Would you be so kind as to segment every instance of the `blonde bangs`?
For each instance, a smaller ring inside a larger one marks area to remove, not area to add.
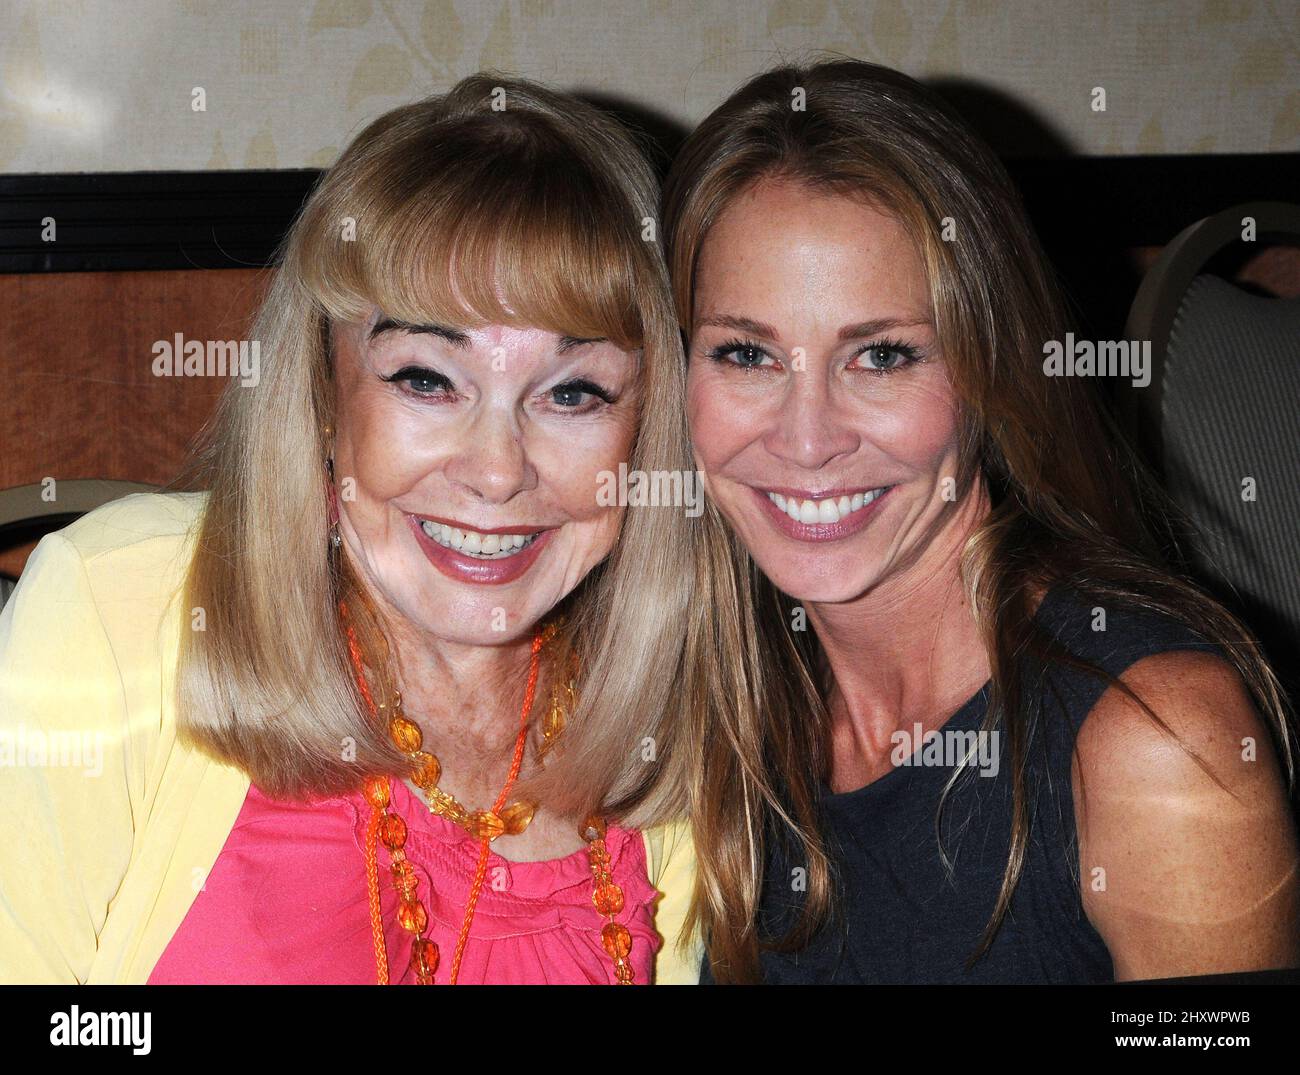
[[[536,328],[582,338],[606,338],[626,351],[642,348],[644,333],[637,296],[660,285],[643,256],[636,207],[595,169],[536,136],[484,138],[482,130],[459,124],[413,164],[409,154],[401,164],[377,153],[320,191],[313,219],[300,231],[302,280],[331,319],[362,320],[376,305],[387,316],[414,323],[436,323],[471,329],[493,324]]]
[[[497,323],[608,340],[637,354],[639,418],[629,463],[634,468],[683,470],[690,465],[684,438],[684,359],[657,235],[643,228],[658,215],[658,187],[650,164],[618,122],[591,104],[532,83],[492,73],[467,77],[445,94],[388,112],[360,133],[314,190],[291,231],[255,330],[264,356],[261,384],[252,392],[232,381],[195,464],[195,483],[211,488],[189,576],[184,607],[207,610],[207,631],[184,631],[178,669],[178,721],[186,741],[246,773],[271,797],[285,799],[349,794],[370,774],[409,775],[410,764],[358,694],[338,608],[344,598],[366,654],[384,652],[389,624],[379,622],[346,559],[327,540],[326,462],[336,401],[327,322],[364,320],[376,305],[390,318],[468,328]],[[686,749],[673,747],[680,721],[683,620],[691,614],[693,522],[680,510],[627,511],[613,555],[565,600],[582,674],[562,743],[538,774],[521,772],[517,792],[537,775],[546,809],[575,823],[597,808],[634,825],[675,816],[684,810]],[[631,744],[656,743],[656,765],[647,765]],[[299,550],[294,570],[284,571],[285,549]]]

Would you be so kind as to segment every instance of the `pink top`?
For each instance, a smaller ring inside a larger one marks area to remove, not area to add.
[[[150,975],[149,984],[376,984],[376,969],[368,902],[364,848],[370,809],[360,791],[346,797],[297,802],[269,800],[254,784],[202,890]],[[600,940],[603,919],[592,905],[592,878],[585,848],[552,861],[510,862],[492,852],[462,961],[459,984],[614,984],[614,967]],[[406,852],[420,879],[418,893],[429,915],[429,935],[441,952],[435,982],[446,985],[480,847],[465,831],[435,814],[401,780],[393,779],[391,808],[407,823]],[[632,933],[631,959],[637,984],[647,984],[660,939],[652,924],[656,892],[647,877],[644,843],[639,832],[610,825],[605,838],[613,876],[625,895],[625,907],[617,917]],[[378,848],[381,903],[391,983],[415,984],[409,965],[413,937],[397,923],[397,895],[392,883],[387,849]]]

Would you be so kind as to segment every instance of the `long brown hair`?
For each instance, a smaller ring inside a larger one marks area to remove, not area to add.
[[[1289,780],[1294,776],[1286,700],[1247,628],[1192,583],[1164,566],[1171,536],[1168,501],[1139,466],[1081,379],[1042,374],[1043,343],[1065,338],[1066,306],[1007,172],[988,147],[932,92],[898,71],[844,59],[805,67],[784,66],[753,78],[705,119],[685,143],[666,181],[665,229],[678,316],[690,331],[696,263],[710,226],[737,195],[761,179],[781,178],[862,200],[896,217],[912,236],[926,269],[940,348],[961,406],[959,500],[980,480],[989,490],[993,510],[962,551],[962,575],[989,659],[992,683],[986,727],[1002,726],[1013,776],[1011,848],[998,900],[973,960],[986,951],[1007,911],[1024,863],[1031,821],[1025,763],[1036,721],[1019,655],[1030,652],[1078,665],[1035,623],[1033,594],[1060,582],[1095,600],[1170,616],[1223,648],[1276,736]],[[810,885],[797,926],[777,947],[801,945],[832,908],[827,858],[814,824],[817,783],[826,776],[825,709],[818,685],[816,639],[789,631],[793,602],[764,578],[735,539],[716,544],[715,565],[728,579],[714,589],[726,599],[718,616],[738,625],[721,651],[742,664],[733,681],[784,678],[786,686],[766,696],[740,692],[731,701],[707,698],[694,715],[699,752],[692,764],[692,813],[699,877],[692,915],[708,940],[713,971],[718,981],[750,982],[757,977],[760,942],[755,927],[761,881],[756,871],[774,828],[803,847]]]
[[[531,326],[583,337],[603,337],[640,354],[640,424],[628,464],[634,470],[684,468],[681,346],[656,228],[659,190],[646,156],[616,120],[577,98],[520,79],[482,73],[459,82],[449,93],[395,109],[363,129],[317,186],[291,231],[253,333],[261,345],[262,371],[258,387],[230,386],[197,460],[195,480],[210,489],[188,575],[185,608],[206,610],[206,630],[183,632],[178,679],[180,727],[187,740],[243,770],[270,794],[283,798],[345,793],[369,773],[407,774],[411,764],[366,715],[351,674],[339,620],[339,600],[345,598],[367,654],[383,653],[382,629],[344,557],[329,554],[324,474],[335,393],[329,345],[331,323],[359,319],[377,304],[386,314],[413,322]],[[525,774],[545,790],[547,806],[561,816],[578,816],[611,800],[629,823],[680,812],[682,782],[672,714],[691,582],[680,566],[693,558],[690,522],[679,509],[627,511],[615,552],[577,588],[566,603],[567,644],[579,654],[578,704],[543,774]],[[656,764],[647,765],[634,747],[654,739]]]

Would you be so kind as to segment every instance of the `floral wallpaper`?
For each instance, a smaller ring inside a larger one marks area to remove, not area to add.
[[[1002,110],[1008,129],[1035,132],[1020,148],[1031,152],[1044,142],[1088,154],[1281,152],[1300,150],[1300,5],[1291,0],[1010,0],[939,0],[935,2],[820,0],[608,0],[0,0],[0,172],[293,168],[326,165],[367,121],[390,107],[445,88],[464,75],[488,67],[623,101],[679,126],[694,123],[746,77],[780,60],[824,50],[889,64],[967,95],[983,112]]]

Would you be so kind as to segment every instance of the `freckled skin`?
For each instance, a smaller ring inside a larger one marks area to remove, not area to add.
[[[807,601],[847,601],[913,564],[939,527],[954,516],[941,496],[941,479],[957,474],[957,406],[935,339],[924,272],[909,237],[895,220],[848,198],[821,196],[801,186],[768,181],[740,195],[722,214],[703,243],[696,279],[696,324],[692,332],[688,403],[696,455],[713,497],[766,574],[784,591]],[[897,484],[866,530],[841,541],[811,545],[790,539],[771,525],[750,487],[874,488]],[[856,353],[875,338],[839,340],[840,328],[883,316],[923,322],[880,333],[918,348],[926,360],[885,375],[867,370]],[[752,339],[770,353],[776,365],[750,371],[713,361],[705,353],[737,337],[735,328],[704,324],[713,314],[746,317],[776,329],[778,339]]]
[[[833,789],[860,788],[890,770],[891,735],[899,728],[938,727],[988,676],[987,658],[960,586],[960,547],[988,509],[982,484],[957,503],[944,499],[944,480],[958,472],[958,408],[933,327],[926,274],[909,237],[893,218],[850,198],[824,195],[797,184],[767,180],[738,195],[720,216],[704,240],[698,264],[688,379],[688,409],[697,463],[719,508],[772,583],[801,603],[826,652],[833,676],[828,697]],[[755,489],[868,490],[892,485],[863,528],[832,541],[800,542],[779,527]],[[767,354],[758,369],[744,369],[709,356],[743,338]],[[912,347],[920,360],[906,365],[871,347],[883,342]],[[769,336],[708,323],[719,317],[760,322]],[[896,325],[842,338],[842,332],[886,317]],[[886,374],[872,366],[898,367]]]
[[[805,605],[829,663],[831,786],[836,792],[862,787],[890,771],[891,734],[919,723],[925,733],[942,725],[990,676],[984,645],[961,589],[960,556],[965,539],[988,513],[988,496],[981,482],[957,504],[943,500],[943,479],[957,470],[957,403],[929,324],[892,330],[894,340],[913,345],[927,360],[883,376],[856,369],[853,354],[866,341],[837,339],[841,327],[886,315],[929,320],[925,270],[898,222],[844,196],[826,196],[787,182],[764,181],[735,199],[709,231],[698,260],[688,388],[692,440],[711,495],[769,579]],[[1114,686],[1097,702],[1078,739],[1073,783],[1083,906],[1111,953],[1117,980],[1300,966],[1300,850],[1284,787],[1266,728],[1231,665],[1206,654],[1171,652],[1145,657],[1119,678],[1159,714],[1180,741],[1169,739]],[[865,528],[834,541],[800,542],[779,529],[752,488],[872,488],[896,483]],[[719,363],[707,354],[740,338],[770,355],[757,370]],[[706,323],[719,316],[764,323],[773,338]],[[1242,742],[1263,743],[1258,759],[1242,760]],[[1106,873],[1105,889],[1093,887],[1098,868]],[[795,368],[796,348],[803,348],[804,370]],[[1186,751],[1196,751],[1214,779]]]

